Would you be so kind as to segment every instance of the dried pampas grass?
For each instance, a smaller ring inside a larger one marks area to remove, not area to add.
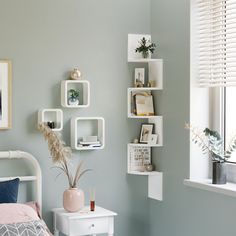
[[[82,172],[82,168],[83,162],[80,162],[77,167],[75,173],[75,175],[72,174],[69,167],[69,163],[70,159],[72,156],[72,151],[70,147],[65,145],[65,143],[61,138],[60,134],[58,133],[53,132],[51,128],[49,127],[44,123],[40,123],[38,126],[39,131],[42,132],[42,133],[44,137],[47,141],[49,150],[52,157],[53,162],[56,166],[55,167],[61,170],[67,177],[70,188],[75,188],[83,174],[90,170],[91,169],[87,169],[83,171]]]

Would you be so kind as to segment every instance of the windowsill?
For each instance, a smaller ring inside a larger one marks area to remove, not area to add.
[[[201,179],[197,180],[185,179],[184,181],[184,185],[192,187],[197,188],[204,190],[210,191],[223,194],[226,195],[234,197],[236,197],[236,183],[232,183],[228,182],[227,184],[223,185],[221,185],[211,184],[211,179]]]

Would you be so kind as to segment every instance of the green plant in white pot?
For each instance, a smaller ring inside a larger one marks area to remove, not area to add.
[[[212,181],[213,184],[224,184],[227,182],[226,175],[226,168],[225,164],[227,161],[231,156],[234,151],[236,151],[236,135],[232,138],[226,150],[225,150],[224,146],[224,142],[222,138],[218,132],[210,129],[208,128],[203,129],[205,130],[199,130],[198,128],[194,127],[187,123],[185,127],[191,131],[191,140],[202,150],[203,154],[208,154],[211,159],[213,164]]]
[[[69,105],[79,105],[79,91],[74,89],[70,89],[68,92],[68,101]]]
[[[153,54],[155,50],[156,46],[156,44],[155,43],[151,43],[151,41],[146,39],[144,36],[139,42],[139,48],[138,46],[135,50],[136,53],[141,53],[143,57],[144,58],[148,58],[150,55],[150,53]]]

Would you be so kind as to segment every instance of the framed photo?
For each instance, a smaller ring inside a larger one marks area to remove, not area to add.
[[[135,79],[134,83],[135,87],[143,87],[145,83],[145,68],[135,68]]]
[[[144,171],[145,164],[147,164],[151,163],[151,148],[149,147],[130,146],[129,146],[129,171]]]
[[[153,134],[149,135],[149,137],[148,144],[151,145],[156,145],[158,140],[158,135],[156,134]]]
[[[150,123],[146,124],[142,124],[141,129],[139,141],[141,143],[146,143],[146,144],[148,143],[150,138],[149,139],[150,135],[152,135],[154,128],[154,124]]]
[[[152,116],[154,115],[154,111],[153,96],[150,94],[145,92],[143,93],[136,94],[135,98],[136,114],[138,116]]]
[[[10,129],[11,127],[11,62],[6,60],[0,60],[0,130],[6,129]]]

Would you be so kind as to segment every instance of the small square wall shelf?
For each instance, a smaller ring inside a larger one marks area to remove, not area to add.
[[[38,111],[38,123],[44,123],[51,122],[51,121],[55,123],[55,128],[51,130],[56,131],[61,131],[63,128],[63,113],[61,109],[42,109]]]
[[[100,117],[75,117],[71,119],[71,146],[73,149],[80,150],[92,150],[103,149],[105,145],[105,122],[104,118]],[[83,138],[89,137],[92,136],[97,136],[97,142],[91,142],[91,144],[89,144],[83,145]]]
[[[61,82],[61,104],[63,107],[70,108],[84,108],[89,106],[90,104],[90,85],[89,81],[85,80],[66,80]],[[79,105],[70,105],[68,102],[68,94],[70,89],[74,89],[79,91]]]

